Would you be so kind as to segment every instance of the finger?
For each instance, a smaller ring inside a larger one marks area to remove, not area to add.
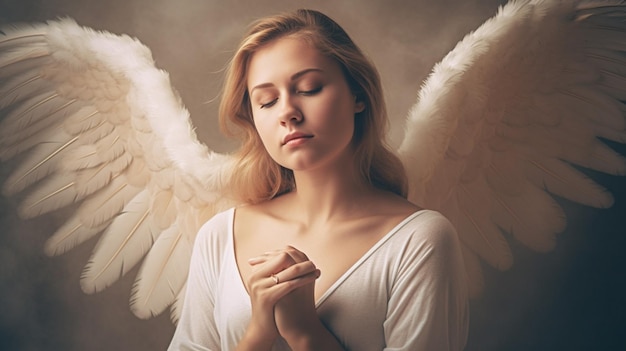
[[[266,252],[258,256],[254,257],[248,259],[248,264],[252,266],[260,265],[261,264],[265,263],[282,254],[284,255],[286,253],[282,250],[274,250],[276,251]]]
[[[290,250],[296,250],[291,246],[287,246],[286,248],[273,250],[264,252],[264,253],[258,256],[248,259],[248,263],[251,265],[255,265],[260,264],[266,262],[272,258],[280,255],[286,253],[293,257],[295,262],[301,262],[300,256],[296,253]]]
[[[267,256],[258,256],[256,257],[255,257],[248,259],[248,264],[252,266],[260,264],[267,262],[268,258]]]
[[[313,270],[313,271],[295,278],[283,281],[275,275],[273,276],[277,278],[278,282],[277,284],[276,281],[273,277],[270,277],[266,280],[269,285],[267,288],[270,293],[275,296],[275,299],[279,299],[283,297],[292,291],[303,286],[310,284],[314,282],[320,277],[321,273],[322,272],[318,269]]]
[[[248,284],[258,286],[262,288],[266,288],[275,285],[297,279],[318,271],[317,276],[319,276],[319,271],[313,262],[309,261],[294,264],[281,270],[274,270],[277,266],[266,264],[268,265],[263,265],[256,269],[250,277]]]
[[[288,245],[284,250],[284,252],[288,253],[294,260],[294,261],[298,263],[300,262],[309,261],[308,257],[305,253],[290,245]]]
[[[254,298],[262,297],[265,303],[272,305],[292,291],[298,288],[315,282],[315,280],[322,274],[318,268],[308,273],[283,282],[279,276],[267,276],[253,281],[250,286],[250,295]]]
[[[261,257],[252,259],[252,262],[257,262],[253,266],[253,270],[263,276],[270,276],[270,275],[281,271],[297,263],[289,252],[283,251],[278,253],[271,257],[263,258]]]
[[[276,256],[272,257],[261,263],[252,266],[252,274],[250,278],[249,282],[261,280],[271,276],[273,274],[280,272],[296,263],[291,256],[287,253],[284,252]]]
[[[279,272],[270,275],[274,281],[283,282],[296,279],[316,271],[318,271],[317,267],[310,261],[306,261],[304,262],[295,264]]]
[[[258,259],[273,257],[285,253],[289,254],[294,260],[296,262],[301,262],[309,260],[309,259],[305,253],[290,245],[287,245],[285,248],[268,251],[265,252],[261,255],[256,258],[260,258]]]

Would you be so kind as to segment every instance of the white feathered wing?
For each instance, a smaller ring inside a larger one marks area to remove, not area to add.
[[[66,19],[30,26],[5,28],[0,38],[0,107],[5,116],[0,125],[0,155],[3,162],[18,155],[16,168],[4,185],[4,194],[11,195],[28,189],[28,194],[18,209],[22,217],[31,218],[76,203],[80,204],[46,244],[46,253],[59,254],[104,231],[82,275],[81,284],[84,291],[95,292],[106,288],[126,273],[146,256],[137,277],[131,300],[131,308],[138,317],[145,318],[158,314],[171,305],[173,321],[178,319],[176,300],[180,301],[186,280],[192,244],[199,227],[215,213],[231,205],[221,192],[228,177],[231,163],[229,157],[213,153],[197,140],[188,113],[171,87],[168,74],[155,68],[150,51],[134,39],[79,27],[74,21]]]
[[[439,210],[453,222],[459,233],[470,281],[470,289],[474,295],[482,291],[483,281],[480,259],[501,270],[509,268],[514,260],[506,236],[511,234],[515,239],[535,250],[548,251],[555,245],[555,234],[565,229],[565,215],[553,195],[586,205],[603,208],[611,205],[613,200],[609,193],[579,170],[577,166],[616,175],[625,175],[626,161],[598,138],[624,143],[626,139],[623,101],[626,101],[626,5],[620,2],[598,1],[593,2],[536,0],[512,2],[501,8],[496,16],[467,36],[435,68],[423,86],[417,102],[409,113],[405,138],[398,151],[409,175],[411,200],[424,207]]]

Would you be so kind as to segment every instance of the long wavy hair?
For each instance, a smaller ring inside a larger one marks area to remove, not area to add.
[[[246,81],[249,62],[254,53],[269,42],[288,36],[306,40],[324,55],[333,59],[339,64],[352,92],[365,107],[363,111],[355,115],[355,128],[353,139],[355,164],[363,178],[375,187],[395,193],[406,198],[407,194],[407,179],[402,163],[390,149],[385,140],[388,126],[388,118],[378,72],[374,66],[339,25],[324,14],[313,10],[298,10],[292,13],[281,14],[261,19],[251,26],[233,57],[227,70],[219,112],[220,127],[226,135],[241,138],[242,144],[236,155],[237,161],[229,188],[236,199],[249,203],[257,203],[294,190],[296,185],[292,171],[281,166],[272,159],[265,149],[255,127]]]

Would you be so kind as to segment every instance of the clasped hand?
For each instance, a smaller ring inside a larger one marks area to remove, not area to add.
[[[288,245],[285,249],[271,251],[248,260],[253,272],[248,281],[252,308],[252,318],[250,327],[255,328],[263,338],[273,340],[280,335],[288,341],[291,339],[306,335],[312,325],[319,321],[315,308],[315,300],[314,293],[315,281],[320,275],[320,271],[304,253]]]

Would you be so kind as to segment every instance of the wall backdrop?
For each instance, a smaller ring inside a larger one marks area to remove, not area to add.
[[[200,138],[216,151],[230,151],[234,145],[219,134],[216,121],[217,100],[223,69],[247,25],[258,17],[286,10],[304,7],[321,10],[337,20],[373,60],[381,72],[392,122],[391,142],[396,145],[402,136],[403,120],[428,72],[463,36],[494,14],[503,1],[495,0],[314,1],[288,0],[241,0],[228,2],[213,0],[108,0],[0,0],[0,22],[37,21],[67,16],[76,19],[79,24],[136,37],[152,49],[157,65],[171,74],[171,79],[191,113]],[[625,247],[626,179],[594,175],[616,195],[616,205],[610,210],[595,210],[564,203],[570,216],[568,229],[561,235],[555,252],[538,255],[522,247],[514,246],[516,262],[511,270],[503,273],[486,269],[487,286],[485,294],[472,302],[470,335],[467,350],[595,350],[626,349],[626,339],[621,335],[626,322],[626,286],[625,262],[622,253]],[[127,307],[135,271],[102,293],[87,296],[79,289],[79,277],[94,244],[93,240],[62,256],[50,258],[43,255],[43,242],[60,223],[59,214],[28,221],[19,220],[15,212],[16,198],[0,197],[0,350],[165,350],[175,328],[166,314],[144,322],[133,316]],[[11,164],[0,164],[0,181],[6,179]]]

